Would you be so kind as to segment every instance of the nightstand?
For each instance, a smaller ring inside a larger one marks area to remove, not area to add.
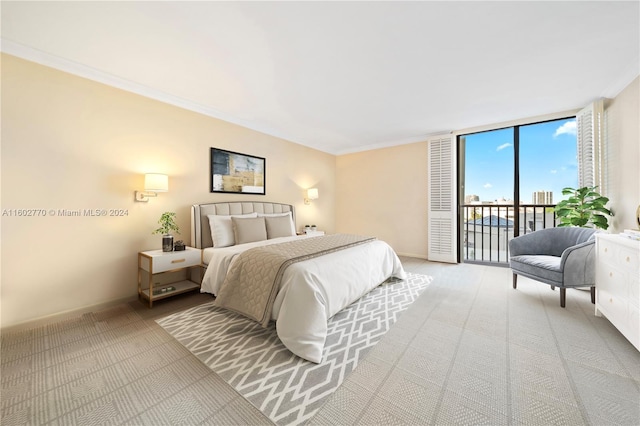
[[[195,290],[200,288],[200,283],[191,279],[196,268],[201,282],[203,264],[202,259],[202,250],[194,248],[187,247],[182,251],[164,252],[160,250],[143,251],[138,253],[138,296],[144,299],[148,299],[150,309],[154,301],[174,296],[183,293]],[[170,280],[174,275],[185,275],[186,279],[178,280]]]

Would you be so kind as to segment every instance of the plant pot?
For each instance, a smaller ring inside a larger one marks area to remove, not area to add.
[[[174,247],[174,251],[184,251],[186,246],[183,244],[175,244]]]
[[[163,235],[162,240],[162,248],[163,252],[172,252],[173,250],[173,240],[174,240],[172,235]]]

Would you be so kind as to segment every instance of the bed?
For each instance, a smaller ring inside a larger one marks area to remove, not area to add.
[[[193,205],[191,211],[191,244],[203,250],[203,263],[207,266],[200,291],[217,296],[215,304],[240,313],[264,324],[274,320],[278,337],[289,350],[302,358],[317,363],[321,362],[327,331],[327,321],[334,315],[391,277],[406,279],[406,274],[396,254],[388,244],[377,239],[340,234],[328,236],[296,235],[294,206],[287,204],[264,202],[226,202]],[[228,300],[238,300],[243,303],[255,296],[251,291],[256,291],[263,274],[267,282],[271,280],[271,268],[278,277],[276,288],[269,293],[270,301],[262,319],[240,311]],[[260,276],[248,275],[250,267],[243,267],[243,261],[251,256],[274,256],[271,252],[301,253],[278,268],[254,267]],[[320,247],[319,254],[312,254],[311,246]]]

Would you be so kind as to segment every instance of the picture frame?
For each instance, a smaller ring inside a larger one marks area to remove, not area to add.
[[[266,195],[266,158],[211,147],[210,150],[210,193],[228,193],[262,195]]]

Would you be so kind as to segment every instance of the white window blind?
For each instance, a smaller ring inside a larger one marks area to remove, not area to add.
[[[602,132],[603,112],[603,101],[599,100],[592,103],[579,112],[576,116],[577,153],[578,161],[578,187],[591,186],[597,186],[599,192],[604,194],[605,189],[604,172],[602,165],[602,158],[604,153]]]
[[[456,197],[455,150],[454,137],[450,135],[443,135],[430,138],[427,142],[428,146],[428,164],[429,168],[428,187],[429,208],[428,213],[428,249],[427,256],[429,260],[453,263],[457,263],[457,242]]]

